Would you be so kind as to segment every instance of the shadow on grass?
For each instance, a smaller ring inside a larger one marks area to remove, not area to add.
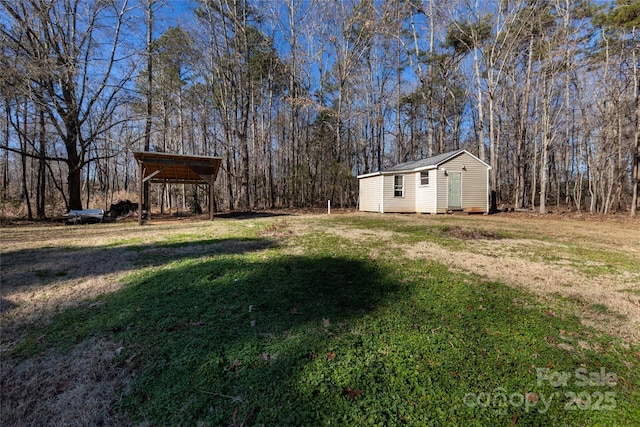
[[[238,417],[260,416],[269,423],[296,425],[317,418],[315,402],[296,398],[297,378],[308,364],[339,357],[340,350],[333,347],[332,339],[351,328],[350,320],[364,316],[390,300],[400,297],[401,289],[382,269],[369,261],[345,257],[311,256],[284,256],[268,259],[259,255],[239,256],[234,254],[211,258],[190,258],[167,265],[160,270],[143,273],[122,290],[101,298],[101,304],[66,311],[55,317],[52,326],[38,332],[40,341],[24,345],[14,354],[19,357],[41,346],[69,347],[91,336],[109,336],[123,344],[122,365],[139,373],[122,407],[136,419],[163,425],[194,425],[200,421],[222,426],[231,423],[234,410],[238,409]]]
[[[6,312],[18,306],[14,303],[4,298],[0,298],[0,313]]]
[[[275,247],[277,243],[271,239],[250,238],[203,239],[198,240],[189,237],[182,242],[139,244],[123,244],[115,246],[25,249],[16,251],[3,252],[0,261],[0,272],[4,296],[18,288],[34,286],[54,286],[60,282],[76,279],[89,279],[93,276],[127,272],[137,265],[156,265],[196,256],[215,256],[248,253]]]
[[[607,412],[563,411],[566,391],[598,392],[598,388],[558,390],[546,384],[536,385],[536,367],[550,366],[559,372],[572,372],[582,365],[594,370],[601,366],[618,373],[623,382],[623,371],[604,356],[576,355],[550,344],[548,336],[558,340],[558,330],[580,328],[579,324],[544,315],[538,308],[517,302],[519,292],[496,284],[477,284],[438,265],[401,261],[398,265],[345,255],[292,256],[269,253],[228,254],[217,257],[178,257],[161,268],[137,273],[125,288],[100,300],[101,304],[65,311],[55,318],[52,325],[34,333],[41,342],[17,351],[37,351],[43,346],[69,347],[90,337],[105,336],[122,345],[120,360],[123,368],[136,373],[121,407],[135,422],[156,425],[361,425],[507,425],[515,419],[524,425],[570,425],[607,424]],[[480,407],[475,399],[470,406],[463,400],[468,393],[476,396],[503,388],[505,396],[526,399],[527,392],[556,397],[552,410],[545,412],[514,405]],[[612,425],[634,419],[618,412],[612,414]],[[623,412],[628,405],[620,395],[617,409]]]
[[[225,211],[227,212],[216,213],[215,217],[218,218],[241,220],[263,218],[268,218],[277,217],[290,216],[290,214],[285,212],[263,211]]]

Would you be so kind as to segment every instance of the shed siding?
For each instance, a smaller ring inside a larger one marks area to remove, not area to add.
[[[381,175],[359,179],[359,194],[360,198],[359,209],[361,211],[376,212],[382,212],[382,188],[383,176]]]
[[[488,211],[487,169],[485,165],[466,153],[464,152],[454,158],[442,164],[438,169],[438,213],[446,212],[448,208],[448,180],[443,171],[461,172],[461,199],[462,209],[475,209],[483,211]],[[464,165],[466,170],[461,169]]]
[[[409,212],[416,212],[415,199],[416,201],[416,182],[415,173],[399,173],[395,175],[404,175],[404,197],[394,197],[394,175],[387,175],[384,180],[384,212],[398,212],[402,213]]]
[[[437,186],[436,179],[436,169],[428,170],[429,174],[429,185],[424,186],[420,185],[420,172],[415,174],[416,195],[415,212],[422,213],[435,213],[436,211],[435,201],[436,201],[435,194]]]

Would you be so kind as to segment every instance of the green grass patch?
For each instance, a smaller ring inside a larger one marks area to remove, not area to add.
[[[606,304],[593,304],[592,303],[591,308],[594,312],[603,314],[608,312],[609,310]]]
[[[633,273],[640,273],[640,264],[638,256],[619,251],[605,250],[576,246],[570,246],[568,251],[570,259],[572,260],[575,267],[586,274],[594,276],[604,274],[614,274],[623,271],[627,271]]]
[[[106,247],[111,247],[132,246],[140,245],[145,241],[140,237],[130,237],[132,238],[120,239],[116,240],[109,243],[104,246]]]
[[[640,273],[640,264],[637,258],[631,254],[607,249],[607,250],[589,247],[582,247],[563,243],[553,244],[538,245],[534,244],[526,245],[519,249],[523,256],[535,262],[546,262],[556,264],[567,264],[581,273],[591,277],[609,274],[618,274],[623,271],[627,271],[633,274]]]
[[[488,219],[479,225],[454,216],[440,216],[419,224],[399,220],[394,217],[386,217],[379,215],[367,215],[363,216],[344,216],[330,221],[362,229],[393,231],[396,235],[393,240],[398,243],[416,243],[422,241],[431,241],[451,250],[474,250],[464,242],[478,239],[498,241],[504,239],[530,239],[533,243],[523,248],[523,257],[537,262],[560,263],[564,262],[581,272],[590,276],[596,276],[606,274],[614,274],[624,271],[640,274],[640,263],[634,254],[619,251],[605,250],[588,246],[562,243],[539,233],[534,234],[526,229],[505,229]],[[326,224],[331,223],[327,219]]]
[[[416,243],[424,241],[428,241],[436,243],[451,250],[462,250],[466,248],[463,241],[480,239],[491,240],[498,240],[508,237],[503,232],[487,230],[479,227],[472,227],[468,225],[461,225],[456,222],[439,220],[438,222],[417,224],[376,216],[362,216],[358,217],[344,216],[333,221],[361,229],[380,230],[391,231],[395,233],[393,240],[398,243]]]
[[[148,249],[144,256],[155,257],[156,262],[130,275],[123,290],[100,298],[101,304],[63,311],[49,325],[35,329],[13,350],[13,357],[28,358],[51,346],[65,351],[89,337],[107,336],[123,345],[119,363],[137,373],[119,408],[135,421],[158,425],[385,425],[509,425],[516,419],[518,425],[636,425],[640,423],[638,349],[584,328],[577,319],[549,313],[549,308],[521,291],[461,273],[453,273],[440,264],[404,258],[399,252],[382,252],[373,260],[370,255],[376,239],[355,243],[334,234],[320,231],[295,238],[296,255],[267,238],[228,238],[176,237]],[[394,225],[390,230],[416,239],[454,239],[442,227],[438,236],[428,236],[424,226]],[[387,221],[356,218],[338,219],[343,225],[389,230]],[[280,232],[287,224],[277,223],[256,228],[258,233]],[[616,383],[599,384],[603,374],[615,374]],[[599,350],[577,349],[580,340],[594,344]],[[176,250],[188,246],[190,238],[197,253]]]
[[[165,244],[183,245],[195,241],[200,241],[202,238],[202,236],[194,233],[180,233],[178,234],[174,234],[167,237],[163,242]]]

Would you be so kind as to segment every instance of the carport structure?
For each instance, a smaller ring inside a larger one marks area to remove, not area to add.
[[[138,221],[141,226],[143,222],[142,213],[144,182],[156,183],[191,184],[209,184],[209,216],[212,221],[214,217],[214,185],[222,159],[217,157],[185,155],[155,152],[134,152],[134,157],[138,163],[139,173],[138,187],[139,191],[138,214]],[[146,213],[150,219],[150,212]]]

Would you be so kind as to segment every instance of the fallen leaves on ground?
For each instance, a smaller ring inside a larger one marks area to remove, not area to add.
[[[230,366],[229,369],[234,372],[240,367],[242,366],[242,364],[238,359],[234,359],[234,360]]]
[[[55,393],[59,394],[64,392],[65,391],[69,388],[70,388],[73,383],[71,382],[73,381],[62,381],[57,383],[55,387]]]
[[[352,399],[353,399],[357,396],[361,395],[363,393],[362,390],[358,389],[352,389],[349,387],[344,387],[343,390],[343,394],[347,396]]]

